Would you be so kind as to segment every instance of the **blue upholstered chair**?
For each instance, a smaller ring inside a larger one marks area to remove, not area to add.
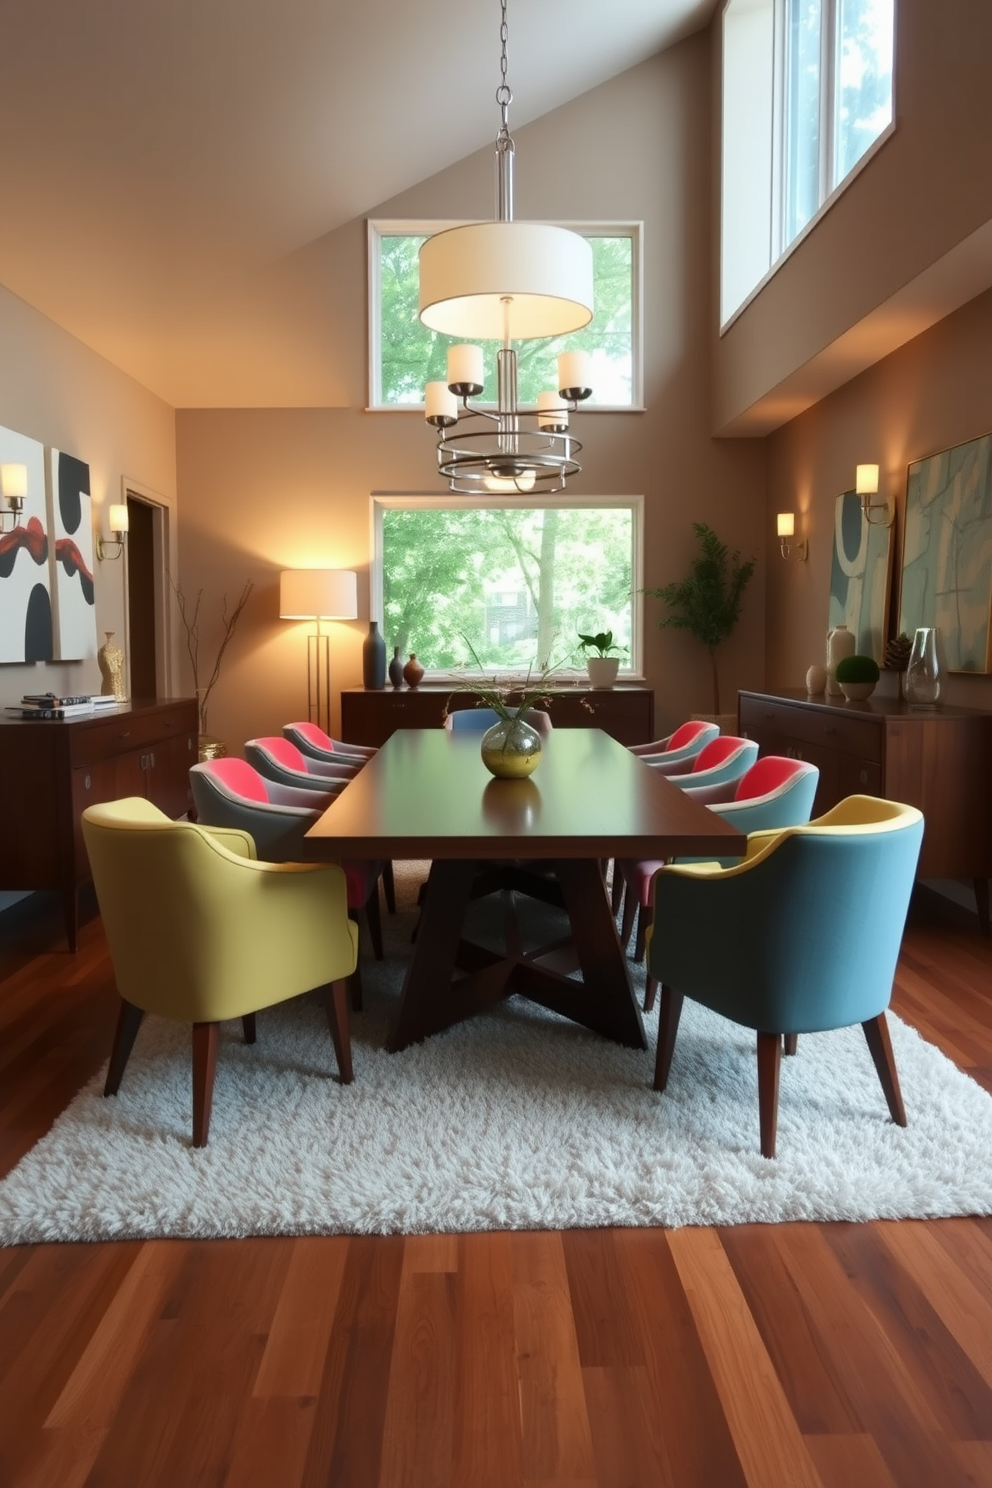
[[[644,762],[664,775],[681,789],[720,785],[739,780],[754,763],[757,758],[759,746],[755,741],[728,735],[720,735],[705,744],[692,760],[673,766],[664,758],[646,757]]]
[[[787,1053],[795,1053],[798,1035],[862,1024],[893,1122],[907,1124],[885,1018],[922,840],[923,816],[916,808],[867,796],[852,796],[807,825],[750,835],[746,859],[730,869],[713,864],[673,864],[661,868],[654,878],[654,913],[648,948],[648,969],[662,986],[654,1089],[666,1089],[685,996],[756,1032],[761,1153],[775,1156],[780,1064],[784,1038]]]
[[[771,755],[759,759],[739,780],[698,788],[687,788],[685,793],[699,799],[745,834],[807,823],[811,816],[819,775],[817,767],[803,761]],[[617,860],[613,874],[621,879],[623,902],[621,944],[627,946],[637,916],[634,960],[641,961],[644,955],[646,932],[651,922],[651,887],[654,876],[665,860]],[[649,973],[646,983],[644,1009],[649,1012],[654,1005],[656,984]],[[722,866],[729,867],[741,862],[739,856],[718,860]]]
[[[461,731],[484,732],[499,721],[500,716],[495,709],[487,707],[468,707],[447,713],[444,720],[444,728],[449,731]],[[523,711],[522,719],[543,735],[549,733],[553,725],[549,714],[543,709],[529,708]]]
[[[652,757],[664,755],[664,764],[682,766],[683,762],[693,760],[704,746],[719,735],[719,727],[715,723],[692,720],[681,725],[668,736],[644,744],[629,746],[632,753],[641,757]]]

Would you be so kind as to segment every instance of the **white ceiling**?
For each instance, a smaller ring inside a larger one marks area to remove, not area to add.
[[[0,282],[176,406],[326,402],[318,377],[282,375],[293,362],[292,335],[273,323],[270,357],[254,336],[252,377],[244,377],[245,347],[232,328],[231,285],[238,284],[238,316],[249,313],[252,282],[261,288],[274,266],[336,228],[492,141],[498,122],[499,9],[497,0],[418,0],[64,0],[1,0],[3,143],[0,153]],[[509,66],[515,130],[707,24],[716,0],[511,0]]]

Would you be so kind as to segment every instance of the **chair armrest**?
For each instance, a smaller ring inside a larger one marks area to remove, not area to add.
[[[735,780],[707,786],[694,787],[690,786],[684,788],[684,794],[693,797],[707,805],[732,803],[739,782]]]
[[[360,766],[357,762],[349,762],[333,763],[328,760],[306,756],[307,772],[310,776],[337,781],[347,781],[353,778]]]
[[[269,805],[284,811],[300,808],[308,814],[325,810],[330,801],[334,799],[337,792],[288,786],[272,781],[266,781],[266,787],[269,798]]]

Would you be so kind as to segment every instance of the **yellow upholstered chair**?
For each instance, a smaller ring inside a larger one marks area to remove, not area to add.
[[[129,798],[87,808],[81,824],[122,1003],[104,1094],[116,1094],[144,1012],[193,1023],[193,1146],[207,1144],[219,1022],[241,1017],[247,1043],[255,1042],[255,1011],[317,988],[326,988],[329,1023],[342,1082],[352,1081],[346,986],[357,964],[358,931],[348,919],[345,874],[338,866],[258,862],[251,837],[242,831],[172,821],[144,798]]]

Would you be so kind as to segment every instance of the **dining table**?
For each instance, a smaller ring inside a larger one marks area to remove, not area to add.
[[[439,729],[397,730],[330,804],[304,838],[307,857],[315,861],[430,860],[430,867],[398,1007],[386,1040],[393,1053],[492,1007],[507,996],[520,995],[627,1047],[647,1048],[644,1027],[605,884],[604,865],[610,858],[743,857],[747,837],[599,729],[555,729],[544,739],[539,767],[529,779],[494,779],[482,764],[479,734]],[[549,945],[525,949],[510,914],[504,947],[477,944],[463,933],[469,902],[494,888],[510,898],[518,891],[560,904],[567,915],[566,933]]]

